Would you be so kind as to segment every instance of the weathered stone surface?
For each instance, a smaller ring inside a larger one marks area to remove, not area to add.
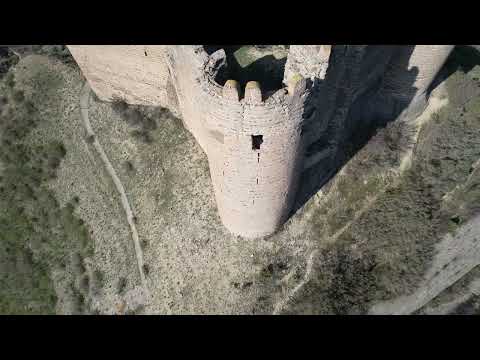
[[[174,107],[174,94],[167,92],[172,88],[167,85],[170,78],[164,57],[165,51],[165,46],[131,45],[100,46],[90,45],[86,46],[78,45],[70,45],[69,49],[89,82],[90,86],[101,100],[110,101],[115,98],[120,98],[130,104],[153,105],[158,105],[169,108]]]

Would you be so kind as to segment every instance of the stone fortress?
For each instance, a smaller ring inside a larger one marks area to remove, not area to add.
[[[292,213],[330,178],[348,158],[344,149],[361,145],[375,129],[401,117],[408,120],[420,115],[426,105],[430,88],[454,45],[292,45],[286,48],[286,60],[274,66],[281,76],[277,82],[267,76],[253,76],[234,67],[232,53],[240,48],[231,45],[207,46],[185,45],[110,45],[92,46],[68,45],[69,49],[95,93],[101,100],[108,101],[119,98],[130,104],[152,105],[165,107],[181,118],[207,155],[219,214],[224,225],[234,234],[251,238],[269,235],[279,229]],[[298,194],[301,182],[303,191]]]

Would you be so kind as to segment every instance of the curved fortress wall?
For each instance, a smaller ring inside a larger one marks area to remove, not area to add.
[[[302,162],[301,128],[302,120],[303,102],[306,95],[305,82],[300,80],[293,84],[290,93],[282,89],[265,99],[261,89],[261,84],[249,83],[246,89],[239,89],[235,81],[228,81],[222,86],[214,81],[218,68],[225,63],[225,53],[220,50],[208,56],[202,47],[176,46],[171,47],[167,57],[174,86],[177,90],[179,107],[184,119],[186,127],[192,132],[208,156],[211,176],[216,196],[219,213],[223,223],[232,233],[248,237],[256,237],[271,234],[286,220],[296,193]]]

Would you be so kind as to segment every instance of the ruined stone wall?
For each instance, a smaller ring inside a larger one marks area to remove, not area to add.
[[[331,45],[290,45],[287,61],[285,66],[284,79],[284,83],[287,84],[293,75],[298,74],[302,75],[305,78],[314,79],[312,78],[322,79],[324,78],[327,70],[331,51]]]
[[[335,137],[343,133],[344,124],[352,103],[364,84],[360,75],[361,66],[365,57],[367,46],[361,45],[357,46],[337,45],[332,47],[329,63],[331,64],[327,67],[325,76],[317,87],[317,89],[309,103],[315,109],[314,114],[306,125],[306,146],[313,145],[327,132],[331,134],[327,146],[335,147],[338,142]]]
[[[413,46],[398,46],[398,50],[392,58],[384,78],[383,86],[381,91],[387,96],[391,95],[396,98],[408,101],[414,98],[424,95],[428,88],[447,59],[454,46],[452,45],[415,45]]]
[[[169,84],[170,76],[165,61],[165,46],[151,45],[68,45],[69,49],[88,81],[90,86],[101,100],[110,101],[115,98],[124,99],[128,104],[154,105],[168,107],[175,112],[176,95]]]
[[[380,125],[399,118],[405,118],[414,119],[422,113],[426,106],[429,87],[442,67],[454,47],[450,45],[399,45],[390,47],[392,52],[383,75],[380,77],[381,81],[380,85],[369,89],[372,90],[369,97],[359,99],[354,110],[363,121],[374,120]]]

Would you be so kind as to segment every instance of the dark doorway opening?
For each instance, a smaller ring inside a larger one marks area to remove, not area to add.
[[[263,135],[252,135],[252,150],[260,150],[261,145],[263,142]]]

